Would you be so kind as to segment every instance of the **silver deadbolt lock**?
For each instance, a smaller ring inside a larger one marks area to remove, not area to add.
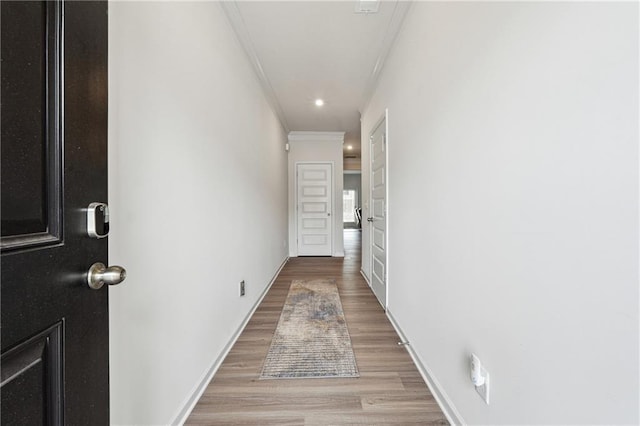
[[[90,237],[99,239],[107,237],[109,233],[109,208],[106,203],[94,202],[88,206],[87,213],[87,233]]]

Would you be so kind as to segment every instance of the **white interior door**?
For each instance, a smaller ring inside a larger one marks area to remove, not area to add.
[[[332,256],[332,235],[333,231],[332,204],[333,193],[332,188],[332,163],[316,163],[314,164],[297,164],[296,171],[297,193],[297,243],[299,256]]]
[[[386,281],[387,273],[387,264],[386,255],[387,243],[386,226],[387,222],[386,205],[386,171],[386,119],[379,124],[370,137],[370,169],[371,173],[370,180],[371,193],[370,200],[370,216],[366,219],[370,224],[371,282],[372,289],[382,306],[386,309],[387,289]]]

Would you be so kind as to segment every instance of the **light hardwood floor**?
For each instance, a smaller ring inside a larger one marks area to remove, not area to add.
[[[445,418],[405,349],[397,344],[399,339],[377,300],[360,274],[360,232],[356,230],[345,230],[345,258],[292,258],[283,269],[213,379],[187,421],[187,425],[371,425],[448,424]],[[259,380],[260,373],[292,279],[335,278],[337,283],[360,374],[360,378],[352,378]]]

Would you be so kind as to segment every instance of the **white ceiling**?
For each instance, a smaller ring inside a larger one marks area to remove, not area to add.
[[[360,152],[360,112],[365,105],[408,8],[408,2],[381,1],[378,12],[373,14],[355,14],[356,1],[293,1],[283,2],[261,1],[222,2],[237,35],[255,68],[267,95],[287,131],[345,131],[345,155]],[[318,97],[326,101],[323,107],[316,107],[314,102]],[[355,148],[350,152],[346,150],[348,144]]]

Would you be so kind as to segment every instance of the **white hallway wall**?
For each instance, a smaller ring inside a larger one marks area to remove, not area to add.
[[[110,239],[110,262],[127,267],[129,277],[121,286],[110,288],[111,338],[111,423],[116,424],[168,424],[174,420],[287,256],[287,180],[286,135],[265,99],[251,68],[233,34],[218,2],[111,2],[110,7],[110,136],[110,201],[112,209],[112,231]],[[239,280],[247,281],[247,296],[239,298]]]
[[[638,231],[638,3],[544,2],[416,3],[412,6],[373,98],[363,117],[363,158],[368,158],[368,134],[388,106],[389,122],[390,311],[461,417],[470,424],[637,424],[639,392]],[[468,377],[467,357],[472,351],[479,355],[492,376],[492,402],[488,407],[477,395]],[[363,160],[363,191],[369,191],[368,164]]]

